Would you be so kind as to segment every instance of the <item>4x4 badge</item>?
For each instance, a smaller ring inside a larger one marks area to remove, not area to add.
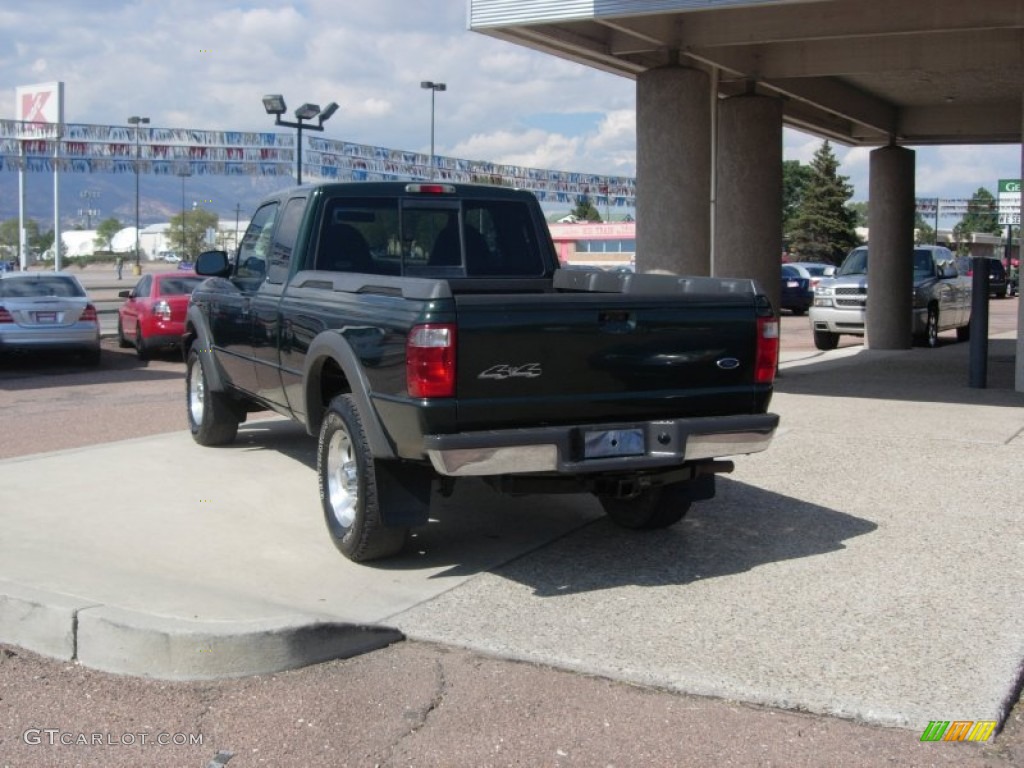
[[[523,365],[497,364],[487,369],[478,374],[477,379],[496,379],[501,380],[511,378],[536,378],[542,375],[541,363],[528,363]]]

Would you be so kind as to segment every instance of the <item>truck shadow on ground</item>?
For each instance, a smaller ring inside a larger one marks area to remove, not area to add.
[[[588,494],[509,496],[496,492],[477,479],[459,480],[451,497],[432,494],[429,524],[412,530],[407,547],[399,556],[363,565],[383,571],[434,570],[430,578],[468,576],[487,571],[527,584],[540,596],[557,596],[629,585],[653,586],[676,585],[748,571],[769,563],[824,554],[844,549],[844,541],[875,531],[877,524],[834,510],[720,476],[716,499],[695,504],[683,522],[664,530],[630,532],[607,521],[597,500]],[[298,425],[282,419],[268,419],[245,424],[231,450],[272,450],[306,466],[315,484],[316,442]]]
[[[511,536],[522,526],[551,526],[562,532],[505,564],[488,570],[530,587],[537,596],[554,597],[631,585],[648,586],[678,585],[746,572],[766,564],[843,550],[847,540],[873,532],[878,526],[873,522],[733,480],[720,479],[717,499],[695,505],[681,523],[659,531],[632,531],[619,528],[602,515],[597,501],[589,496],[534,496],[511,499],[493,493],[497,514],[478,508],[489,488],[475,493],[476,509],[460,504],[438,519],[438,524],[416,531],[418,558],[398,557],[375,566],[382,569],[453,565],[436,576],[467,575],[474,566],[465,554],[479,544],[466,535],[467,518],[493,515],[488,526],[475,532],[479,536]]]

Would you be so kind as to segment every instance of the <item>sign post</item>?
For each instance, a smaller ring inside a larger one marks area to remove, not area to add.
[[[20,265],[23,270],[27,268],[27,244],[24,224],[25,206],[24,176],[26,159],[24,149],[24,141],[52,139],[53,144],[54,200],[54,240],[55,270],[59,270],[61,265],[61,245],[59,191],[60,142],[64,122],[63,105],[63,81],[16,87],[16,100],[17,120],[22,121],[20,136],[22,161],[19,168],[19,229]]]

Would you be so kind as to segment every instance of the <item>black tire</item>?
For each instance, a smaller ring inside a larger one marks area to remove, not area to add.
[[[135,346],[137,358],[141,361],[147,361],[150,357],[150,351],[147,346],[141,330],[141,326],[137,323],[135,334]]]
[[[839,341],[839,334],[826,331],[813,330],[813,338],[815,346],[818,350],[827,351],[836,349]]]
[[[925,343],[929,348],[936,348],[939,344],[938,334],[939,320],[938,311],[936,307],[930,306],[928,310],[927,318],[926,322]]]
[[[404,527],[385,527],[382,519],[376,467],[357,408],[351,395],[339,395],[332,400],[321,426],[318,443],[317,468],[320,496],[326,524],[334,545],[347,558],[355,562],[364,562],[396,554],[404,546],[408,529]]]
[[[123,324],[119,315],[117,325],[117,340],[119,348],[127,348],[131,346],[131,344],[124,335]]]
[[[238,413],[230,399],[223,393],[210,390],[202,356],[198,353],[196,344],[192,345],[186,363],[186,402],[189,427],[194,440],[200,445],[209,446],[223,445],[232,442],[236,436],[240,420]]]
[[[629,498],[620,498],[608,495],[600,495],[599,499],[608,517],[618,526],[634,530],[652,530],[668,527],[680,521],[688,511],[692,503],[686,494],[684,485],[674,485],[646,489],[636,496]]]
[[[961,342],[968,341],[970,338],[970,325],[969,323],[966,325],[957,327],[956,332],[957,340]]]

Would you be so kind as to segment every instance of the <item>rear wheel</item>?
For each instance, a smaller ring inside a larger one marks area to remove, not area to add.
[[[839,334],[826,331],[813,330],[813,339],[816,348],[823,351],[829,351],[837,348],[839,340]]]
[[[340,395],[333,399],[322,423],[318,443],[317,466],[320,497],[327,527],[335,547],[353,562],[362,562],[397,554],[404,545],[408,529],[404,527],[387,527],[383,524],[376,467],[357,408],[351,395]]]
[[[622,527],[635,530],[650,530],[668,527],[680,521],[688,511],[692,503],[685,490],[685,485],[678,484],[645,489],[634,497],[622,498],[609,495],[599,496],[601,504],[609,518],[616,524]]]
[[[231,442],[235,438],[240,420],[236,410],[227,396],[223,393],[210,390],[203,360],[194,343],[188,355],[186,367],[186,391],[188,420],[191,433],[197,443],[207,446],[223,445]]]

